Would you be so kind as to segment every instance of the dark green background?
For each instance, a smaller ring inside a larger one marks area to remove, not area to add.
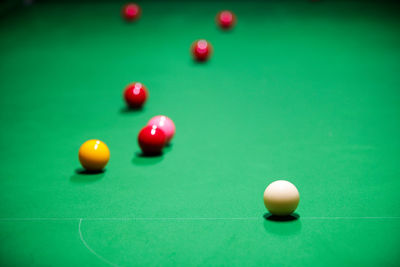
[[[121,2],[57,2],[47,1],[28,6],[19,5],[4,9],[0,18],[0,160],[0,262],[4,266],[105,266],[109,263],[120,266],[218,266],[400,266],[400,260],[400,137],[400,21],[398,5],[392,2],[366,1],[321,1],[171,2],[142,2],[143,15],[140,21],[129,25],[120,18]],[[299,219],[291,222],[266,221],[262,196],[265,186],[277,179],[288,179],[300,190]],[[151,116],[167,114],[176,122],[177,131],[173,145],[159,158],[139,158],[136,134]],[[110,147],[111,159],[104,173],[96,175],[79,175],[78,148],[84,141],[93,138],[102,139]],[[124,109],[122,89],[131,81],[140,81],[148,87],[151,96],[143,111],[130,112]],[[190,44],[197,38],[206,38],[213,44],[215,53],[206,64],[193,63],[189,51]],[[220,9],[231,9],[237,14],[238,24],[232,32],[222,32],[215,26],[214,17]]]

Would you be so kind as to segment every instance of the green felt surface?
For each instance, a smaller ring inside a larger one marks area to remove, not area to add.
[[[116,2],[57,3],[49,1],[15,9],[0,18],[0,119],[2,123],[0,134],[0,260],[2,266],[253,266],[400,266],[400,169],[400,21],[398,5],[392,2],[356,1],[182,2],[142,2],[143,16],[137,23],[126,24],[119,15],[121,4]],[[297,221],[282,222],[265,220],[262,194],[266,186],[275,179],[288,179],[297,186],[301,195]],[[138,155],[137,133],[150,117],[165,113],[175,121],[177,132],[172,144],[161,157],[143,158]],[[78,148],[86,139],[102,139],[110,147],[111,159],[104,174],[79,175]],[[132,81],[140,81],[148,87],[151,96],[143,111],[129,112],[124,107],[121,90]],[[199,38],[207,38],[215,49],[210,61],[204,64],[193,63],[189,53],[191,42]],[[231,9],[237,13],[238,23],[232,32],[222,32],[215,26],[214,17],[220,9]]]

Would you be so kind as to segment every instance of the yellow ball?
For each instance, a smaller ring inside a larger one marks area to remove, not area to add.
[[[108,148],[106,144],[99,140],[88,140],[82,144],[79,150],[79,160],[81,164],[86,170],[91,171],[102,171],[108,162],[110,157],[110,153]]]

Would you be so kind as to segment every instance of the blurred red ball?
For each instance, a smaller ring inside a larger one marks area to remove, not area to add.
[[[148,92],[145,86],[139,82],[135,82],[130,84],[125,88],[124,94],[124,98],[127,104],[130,108],[137,109],[142,107],[146,101],[148,96]]]
[[[130,4],[126,4],[122,9],[122,14],[126,21],[133,21],[138,19],[139,18],[141,14],[141,10],[140,6],[134,3],[128,3]]]
[[[235,25],[236,21],[236,16],[230,11],[225,10],[218,13],[216,19],[219,26],[223,29],[229,29],[233,27]]]
[[[197,61],[206,61],[210,56],[212,51],[212,47],[210,43],[208,41],[204,40],[196,40],[192,45],[191,50],[194,57]]]

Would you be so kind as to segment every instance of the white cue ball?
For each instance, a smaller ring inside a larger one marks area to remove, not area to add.
[[[273,215],[280,216],[285,216],[289,215],[294,212],[298,205],[300,197],[299,198],[299,193],[296,187],[291,183],[287,181],[283,180],[277,180],[268,185],[264,192],[264,202],[265,206],[269,212]]]

